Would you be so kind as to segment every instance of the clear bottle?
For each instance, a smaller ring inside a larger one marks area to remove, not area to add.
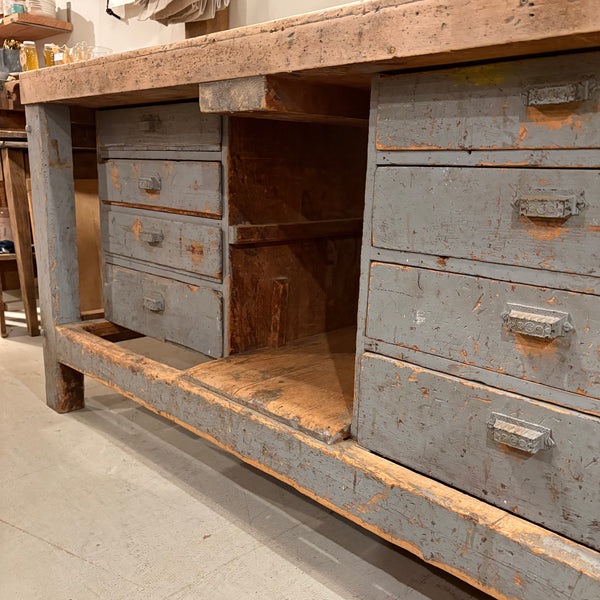
[[[28,71],[38,69],[39,67],[37,51],[34,41],[24,41],[21,48],[20,58],[23,71]]]

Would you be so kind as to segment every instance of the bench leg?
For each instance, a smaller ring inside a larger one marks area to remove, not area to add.
[[[46,400],[48,405],[59,413],[65,413],[84,408],[84,378],[83,374],[67,366],[50,359],[49,353],[45,352],[44,358],[45,366],[46,388]]]
[[[63,105],[35,104],[26,106],[26,114],[28,130],[33,212],[39,287],[40,305],[45,336],[44,353],[47,404],[56,411],[62,413],[83,408],[84,403],[82,374],[60,363],[56,326],[80,320],[79,307],[79,284],[71,133],[70,109]]]
[[[4,338],[7,337],[7,331],[5,317],[5,306],[3,301],[2,286],[2,282],[0,277],[0,337]]]

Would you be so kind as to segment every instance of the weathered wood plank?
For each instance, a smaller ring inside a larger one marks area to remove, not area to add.
[[[201,113],[209,113],[267,117],[277,119],[288,119],[298,121],[325,122],[331,121],[366,125],[369,111],[369,91],[364,89],[307,82],[301,79],[282,76],[262,75],[253,77],[230,79],[199,84],[199,101]]]
[[[101,213],[103,249],[106,254],[114,254],[159,264],[164,266],[217,278],[221,278],[223,260],[220,222],[210,221],[198,222],[198,218],[183,216],[164,218],[159,213],[140,210],[103,205]]]
[[[362,231],[362,218],[353,218],[351,219],[340,219],[316,221],[305,221],[293,223],[280,223],[253,225],[249,224],[230,226],[229,231],[229,243],[233,245],[272,243],[305,239],[328,238],[351,235],[358,236]]]
[[[115,159],[105,161],[99,165],[100,198],[104,201],[127,206],[138,206],[145,209],[218,218],[222,213],[221,184],[221,165],[217,162],[182,162],[166,160],[143,160]]]
[[[115,109],[98,111],[96,125],[99,151],[111,149],[146,150],[167,150],[218,151],[221,146],[221,118],[215,115],[202,115],[196,102]]]
[[[138,332],[167,341],[171,341],[213,357],[223,356],[222,308],[222,292],[203,285],[202,280],[193,285],[106,263],[104,273],[104,297],[106,318],[115,323]]]
[[[569,537],[600,550],[600,525],[597,508],[600,504],[600,464],[597,439],[600,435],[600,419],[532,400],[528,398],[391,359],[367,353],[362,357],[358,425],[358,440],[361,445],[464,491]],[[530,424],[542,426],[550,431],[553,447],[545,445],[532,454],[498,442],[490,434],[489,423],[494,413],[513,417]]]
[[[187,371],[187,376],[231,398],[328,443],[332,443],[348,436],[352,412],[355,347],[356,333],[354,327],[344,329],[296,340],[283,347],[266,349],[230,356],[222,360],[202,364]]]
[[[92,106],[172,100],[178,98],[197,98],[199,83],[240,77],[293,72],[319,76],[328,82],[368,86],[370,73],[403,68],[412,68],[600,46],[600,17],[596,0],[537,0],[534,7],[511,0],[474,4],[469,0],[457,0],[442,6],[436,1],[368,0],[286,19],[217,33],[172,44],[143,49],[74,64],[24,73],[21,77],[22,97],[24,103],[65,101]]]
[[[259,469],[279,479],[320,503],[393,543],[404,548],[499,599],[542,600],[589,600],[595,597],[600,583],[600,554],[513,515],[366,451],[352,442],[343,442],[330,446],[226,398],[187,378],[179,371],[132,353],[80,330],[78,326],[59,327],[59,355],[61,360],[152,410],[180,424]]]
[[[84,330],[110,342],[124,341],[144,337],[143,334],[133,331],[101,318],[100,320],[86,321],[82,328]]]
[[[0,337],[4,338],[7,337],[7,329],[5,317],[5,305],[3,301],[2,288],[2,282],[0,276]]]
[[[20,288],[24,306],[28,335],[35,336],[40,334],[36,297],[36,289],[33,259],[33,242],[31,232],[31,225],[27,193],[24,150],[4,148],[1,150],[2,156],[2,169],[4,177],[6,194],[18,268]]]
[[[524,285],[510,284],[487,279],[379,263],[374,263],[371,267],[366,335],[374,339],[436,355],[506,374],[528,381],[541,383],[594,399],[600,398],[600,362],[598,358],[598,332],[600,328],[600,297]],[[572,329],[563,334],[541,338],[510,330],[506,321],[514,306],[525,306],[524,314],[538,314],[541,309],[568,314]]]
[[[34,105],[26,107],[27,124],[30,128],[28,140],[31,169],[33,212],[41,314],[44,331],[44,356],[47,404],[59,412],[66,412],[84,407],[83,375],[59,362],[57,357],[55,325],[79,321],[79,282],[72,152],[70,112],[67,106]]]
[[[425,167],[380,167],[376,172],[373,214],[373,246],[377,247],[526,267],[595,276],[600,275],[600,170],[451,168]],[[563,199],[571,212],[552,218],[536,212],[531,216],[520,215],[520,207],[536,199],[537,207],[554,206]]]
[[[379,105],[376,138],[377,150],[403,150],[505,149],[600,148],[600,53],[582,53],[575,59],[567,55],[503,62],[397,76],[385,76],[380,81],[378,101]]]

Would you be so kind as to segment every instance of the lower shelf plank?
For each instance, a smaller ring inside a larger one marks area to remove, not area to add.
[[[188,378],[180,371],[132,353],[83,330],[80,324],[57,326],[57,357],[59,361],[103,383],[136,402],[192,431],[257,468],[288,484],[309,497],[367,529],[465,581],[498,599],[549,600],[589,600],[596,597],[600,584],[600,554],[513,515],[366,451],[351,440],[329,445],[245,406],[236,403]]]

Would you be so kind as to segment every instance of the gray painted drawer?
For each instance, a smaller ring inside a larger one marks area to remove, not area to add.
[[[117,159],[99,163],[99,191],[101,200],[119,203],[140,205],[150,209],[201,215],[212,217],[220,217],[222,213],[221,186],[221,165],[217,162],[172,161],[152,160],[135,160]]]
[[[600,275],[600,170],[590,170],[415,167],[379,167],[376,172],[373,217],[373,243],[376,247],[542,269],[547,269],[589,275]],[[551,216],[537,217],[540,211]]]
[[[376,138],[377,148],[381,150],[425,150],[537,148],[600,148],[600,53],[587,53],[574,56],[569,55],[499,63],[382,77],[380,81]]]
[[[99,149],[172,150],[215,151],[221,148],[221,118],[217,115],[201,114],[197,101],[183,103],[126,108],[99,110],[97,114],[97,130]]]
[[[486,386],[372,354],[366,354],[362,358],[357,429],[359,442],[366,447],[427,475],[431,476],[576,540],[600,549],[600,521],[597,516],[600,503],[600,461],[598,457],[598,440],[600,436],[600,419],[533,400]],[[538,442],[530,452],[510,446],[538,438]],[[549,432],[537,430],[537,425],[550,430],[551,443],[544,443]]]
[[[557,388],[594,398],[600,398],[600,297],[592,295],[510,283],[475,277],[374,262],[371,267],[366,332],[368,337]],[[550,336],[563,335],[552,340],[519,333],[521,326],[532,327],[534,332],[548,327]],[[568,314],[567,324],[563,326],[564,314]]]
[[[216,222],[212,225],[202,224],[197,217],[182,217],[176,218],[172,215],[161,216],[157,213],[133,209],[123,209],[119,207],[103,206],[102,213],[102,235],[104,252],[146,261],[207,276],[218,278],[222,277],[222,250],[220,222]]]
[[[117,266],[106,264],[104,271],[104,297],[106,318],[115,323],[152,337],[174,342],[213,357],[221,357],[223,351],[222,294],[211,288],[200,285],[195,286]]]

